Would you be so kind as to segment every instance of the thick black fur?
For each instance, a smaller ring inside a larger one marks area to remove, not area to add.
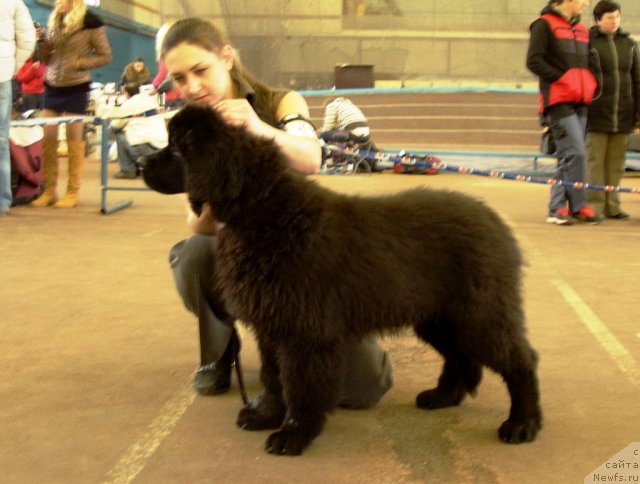
[[[337,406],[348,341],[370,333],[384,333],[411,325],[419,337],[441,353],[445,362],[436,387],[418,394],[417,405],[430,410],[460,404],[467,393],[473,394],[480,381],[483,365],[502,375],[511,396],[511,411],[498,432],[502,441],[516,443],[533,441],[542,424],[536,368],[537,356],[526,338],[521,295],[521,255],[512,233],[495,212],[477,200],[456,192],[416,189],[389,196],[359,197],[335,193],[292,171],[272,141],[254,138],[240,128],[226,125],[212,109],[189,104],[169,122],[170,147],[147,159],[142,175],[150,187],[166,194],[186,191],[195,211],[208,201],[224,227],[219,233],[213,284],[219,286],[234,315],[254,328],[262,359],[261,379],[266,391],[259,401],[240,410],[238,425],[246,429],[279,429],[270,435],[265,446],[270,453],[297,455],[321,432],[328,412]]]

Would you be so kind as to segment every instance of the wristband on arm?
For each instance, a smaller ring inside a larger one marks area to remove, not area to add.
[[[282,130],[289,134],[296,136],[313,139],[317,139],[316,131],[314,125],[307,119],[297,113],[293,113],[285,116],[280,121],[277,126],[277,128]]]

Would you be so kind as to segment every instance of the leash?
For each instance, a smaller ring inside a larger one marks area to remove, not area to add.
[[[240,357],[240,350],[238,346],[233,362],[232,360],[232,364],[235,368],[242,399],[244,404],[247,405],[249,404],[249,401],[245,385],[242,367]]]

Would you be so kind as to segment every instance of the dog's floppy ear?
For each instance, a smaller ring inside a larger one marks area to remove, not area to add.
[[[244,148],[241,141],[246,135],[242,128],[234,127],[227,125],[216,111],[212,109],[208,112],[207,123],[214,135],[206,138],[205,152],[203,154],[209,169],[207,181],[211,201],[234,200],[238,198],[244,184],[246,163],[239,162],[235,157],[240,156],[250,156]]]
[[[215,110],[205,105],[188,104],[171,121],[169,127],[183,157],[186,167],[186,180],[187,191],[194,202],[213,202],[236,199],[240,194],[247,175],[245,171],[248,164],[233,159],[237,156],[251,156],[244,145],[248,137],[242,128],[227,125]]]

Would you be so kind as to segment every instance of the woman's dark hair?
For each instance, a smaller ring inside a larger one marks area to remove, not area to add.
[[[197,46],[214,53],[219,54],[224,47],[230,44],[225,35],[215,26],[210,22],[200,18],[190,17],[178,21],[169,28],[162,43],[161,57],[165,56],[168,51],[183,43]],[[252,74],[245,68],[234,50],[233,65],[230,72],[232,80],[243,78],[254,90],[258,99],[272,99],[278,94],[277,90],[266,85],[254,78]]]
[[[594,8],[593,13],[594,19],[597,21],[601,20],[604,14],[614,12],[622,10],[621,9],[620,5],[614,1],[608,0],[600,0]]]

